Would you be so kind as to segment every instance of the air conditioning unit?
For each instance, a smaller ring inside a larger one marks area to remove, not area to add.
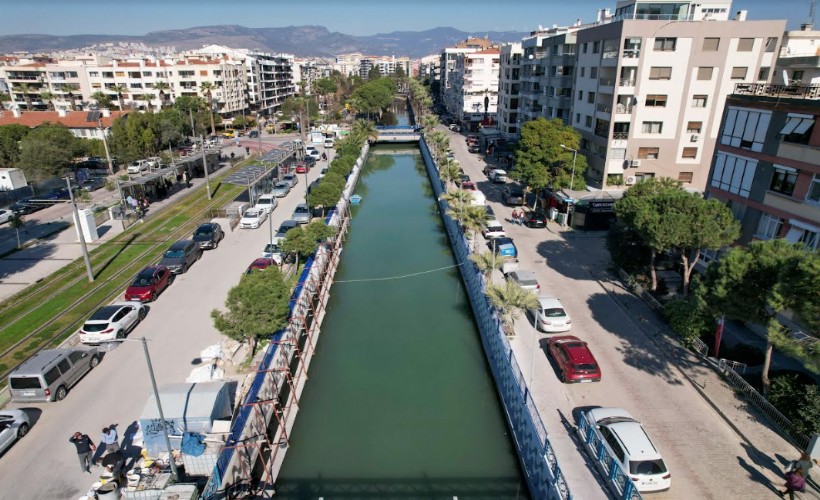
[[[640,167],[641,165],[641,160],[631,160],[630,165],[631,167],[636,168]]]
[[[692,134],[690,138],[690,141],[693,142],[698,142],[700,138],[700,135],[698,134]]]
[[[625,184],[628,185],[634,185],[636,182],[636,177],[634,176],[629,176],[625,177]]]

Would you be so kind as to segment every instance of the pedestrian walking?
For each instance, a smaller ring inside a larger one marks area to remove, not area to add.
[[[105,446],[106,453],[113,453],[117,452],[120,448],[118,440],[118,435],[115,427],[106,427],[102,429],[102,435],[100,441],[101,444]]]
[[[250,155],[250,148],[246,146],[245,148],[246,152],[246,157]]]
[[[191,184],[190,183],[190,176],[186,169],[186,171],[183,174],[183,180],[187,188],[190,188]]]
[[[511,222],[515,225],[518,225],[519,223],[518,212],[514,209],[512,213],[512,218]]]
[[[75,432],[69,440],[76,448],[80,464],[83,471],[90,473],[90,468],[93,463],[93,454],[97,447],[90,440],[89,436],[80,432]]]
[[[786,473],[786,481],[785,485],[786,489],[783,491],[778,491],[781,496],[788,494],[790,500],[795,500],[795,492],[801,492],[805,491],[806,480],[803,473],[803,469],[798,466]]]
[[[810,479],[810,472],[814,464],[820,465],[820,461],[811,458],[809,454],[805,452],[802,452],[800,458],[792,464],[792,470],[799,468],[803,471],[803,475],[807,480]]]

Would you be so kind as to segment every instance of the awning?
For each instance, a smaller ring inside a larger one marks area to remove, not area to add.
[[[800,135],[805,134],[815,121],[814,116],[801,114],[790,113],[786,123],[780,133],[784,135],[789,135],[793,133],[800,134]]]

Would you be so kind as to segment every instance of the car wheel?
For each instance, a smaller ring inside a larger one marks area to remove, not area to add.
[[[146,310],[143,308],[139,311],[138,315],[138,319],[140,322],[145,319],[146,314]],[[155,299],[155,294],[154,297]]]
[[[92,357],[89,364],[90,368],[91,369],[95,368],[99,363],[99,359],[98,356],[92,356]]]
[[[218,248],[219,244],[220,240],[221,242],[221,237],[220,239],[215,240],[213,247],[214,249]]]
[[[65,386],[60,386],[57,390],[55,394],[55,400],[57,401],[61,401],[65,398],[67,394],[67,390]]]
[[[152,292],[151,296],[150,297],[150,302],[154,302],[155,301],[157,296],[156,293],[157,292]]]
[[[187,273],[188,267],[188,265],[186,264],[182,266],[181,273]]]
[[[29,425],[25,423],[22,423],[18,429],[17,434],[17,438],[20,439],[24,437],[28,432],[29,428]]]

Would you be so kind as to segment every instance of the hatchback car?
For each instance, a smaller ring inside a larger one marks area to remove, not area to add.
[[[253,261],[246,270],[244,274],[250,274],[255,271],[262,271],[270,267],[274,267],[278,265],[278,264],[274,259],[270,258],[263,258],[258,258]]]
[[[143,302],[154,301],[158,295],[162,293],[173,281],[173,276],[169,269],[163,266],[148,266],[138,273],[131,285],[126,289],[124,299],[127,301],[138,301]]]
[[[246,211],[240,221],[239,227],[243,229],[256,229],[267,219],[268,215],[264,209],[256,208],[251,208]]]
[[[565,383],[574,383],[597,382],[601,381],[601,370],[592,353],[589,349],[587,343],[572,335],[565,335],[548,339],[548,353],[556,363],[561,373],[561,380]]]
[[[298,174],[303,174],[307,172],[308,170],[308,166],[304,163],[297,163],[295,168],[295,172]]]
[[[202,256],[203,251],[195,241],[191,240],[181,240],[176,242],[163,254],[163,258],[160,260],[159,265],[165,266],[174,274],[186,273],[189,268]]]
[[[547,225],[547,220],[545,216],[541,213],[535,212],[530,211],[523,214],[523,224],[530,228],[545,228]]]
[[[312,218],[312,215],[310,209],[307,204],[300,204],[296,206],[296,208],[291,216],[291,220],[295,221],[301,224],[306,224],[310,222]]]
[[[494,209],[489,205],[483,205],[485,212],[487,220],[492,220],[496,219],[496,214],[495,216]]]
[[[482,233],[485,239],[489,239],[502,237],[506,237],[506,234],[502,225],[497,220],[493,219],[487,221]]]
[[[291,188],[291,184],[287,182],[281,181],[275,184],[271,190],[270,194],[277,198],[281,198],[287,196]]]
[[[494,252],[503,257],[510,257],[514,258],[517,257],[517,249],[512,239],[507,237],[503,237],[499,238],[495,238],[487,245],[494,250]]]
[[[28,432],[30,425],[30,419],[24,411],[15,409],[0,411],[0,453],[2,453],[19,439],[23,438]]]
[[[62,401],[66,396],[69,389],[77,383],[86,373],[94,368],[99,364],[100,356],[96,348],[74,348],[44,349],[36,353],[12,371],[8,378],[9,385],[12,401],[20,403]]]
[[[473,144],[469,146],[468,151],[471,153],[476,153],[474,154],[480,153],[480,148],[477,144]]]
[[[638,491],[642,493],[668,490],[671,485],[671,475],[659,452],[643,428],[640,422],[633,417],[626,410],[619,408],[596,408],[581,414],[581,418],[585,419],[604,446],[610,456],[615,458],[624,472],[632,481]]]
[[[219,224],[211,222],[212,223],[203,223],[193,232],[193,240],[203,249],[216,249],[224,237],[224,232]]]
[[[506,186],[502,191],[501,197],[505,204],[513,206],[513,205],[518,206],[525,204],[525,196],[524,192],[521,188],[514,186]]]
[[[473,191],[477,191],[478,189],[473,181],[463,181],[460,186],[462,190]]]
[[[558,298],[549,296],[538,296],[539,306],[537,310],[532,311],[535,317],[537,329],[549,333],[570,331],[571,327],[571,319]]]
[[[540,291],[540,286],[534,273],[534,272],[526,270],[515,270],[506,275],[507,280],[517,283],[522,289],[536,292]]]
[[[135,301],[126,301],[104,306],[97,310],[84,324],[80,329],[79,334],[80,342],[87,344],[97,344],[123,338],[146,316],[146,309],[142,303]]]
[[[291,187],[291,188],[298,184],[298,177],[296,174],[288,173],[290,174],[285,174],[282,178],[282,182],[287,182]]]
[[[489,172],[488,178],[493,182],[501,184],[506,183],[507,179],[507,172],[502,169],[494,169]]]
[[[279,227],[275,236],[274,241],[281,238],[284,238],[287,232],[299,226],[300,224],[293,220],[285,220]]]

